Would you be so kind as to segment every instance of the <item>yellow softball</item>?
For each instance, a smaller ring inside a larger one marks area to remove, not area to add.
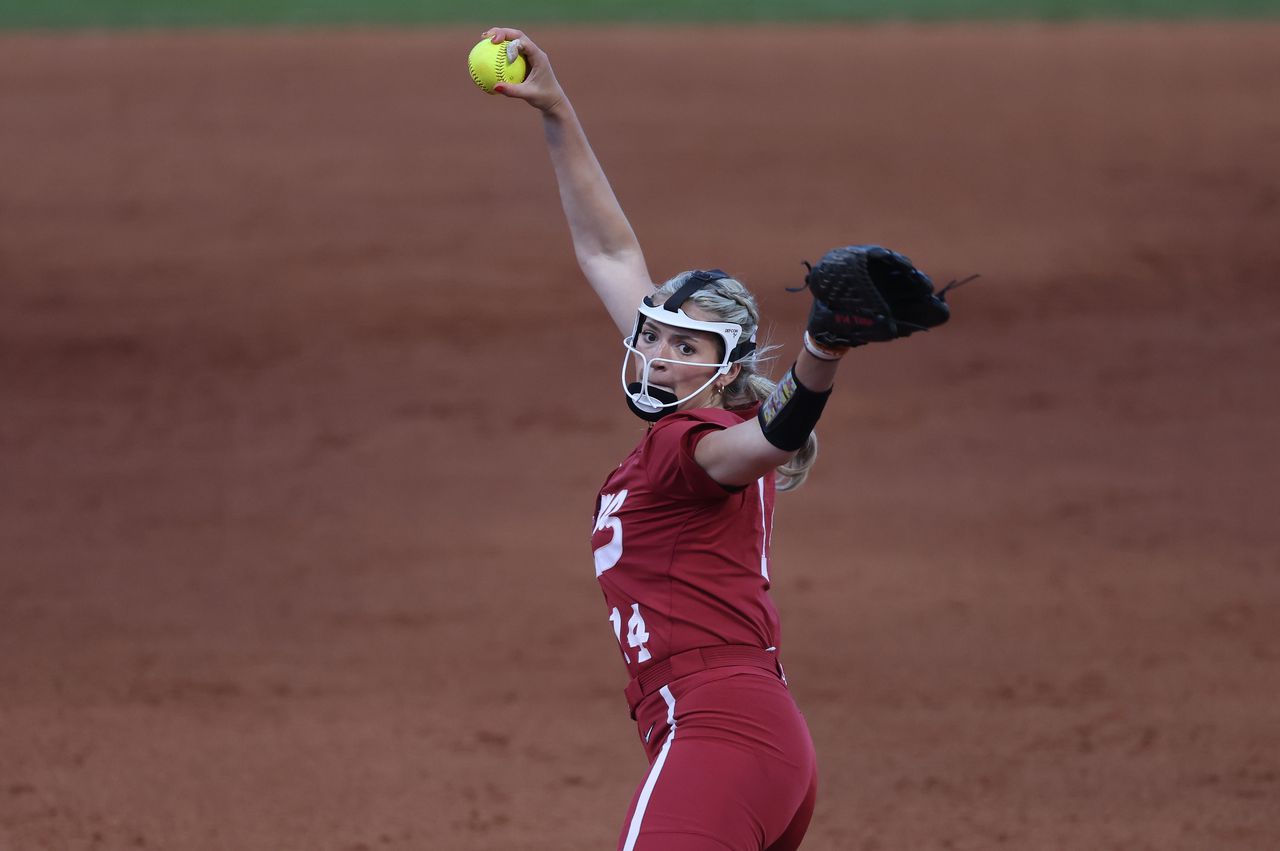
[[[489,38],[485,38],[473,47],[468,58],[468,64],[471,76],[476,85],[489,94],[494,94],[494,86],[500,83],[520,83],[525,79],[527,71],[527,63],[522,55],[517,54],[514,61],[508,61],[507,47],[510,42],[506,41],[495,44]]]

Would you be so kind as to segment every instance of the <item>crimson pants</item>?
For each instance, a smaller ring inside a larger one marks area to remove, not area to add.
[[[636,708],[637,726],[651,766],[633,798],[617,847],[621,851],[793,851],[799,847],[812,815],[816,794],[816,760],[808,728],[784,682],[773,672],[747,666],[710,669],[677,679],[645,698]]]

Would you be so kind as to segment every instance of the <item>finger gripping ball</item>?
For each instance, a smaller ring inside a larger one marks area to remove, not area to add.
[[[495,45],[489,38],[485,38],[473,47],[467,59],[471,76],[476,85],[487,93],[493,94],[495,85],[502,83],[519,83],[524,80],[527,72],[527,64],[523,55],[517,55],[514,61],[508,61],[507,46],[510,42],[504,41]]]

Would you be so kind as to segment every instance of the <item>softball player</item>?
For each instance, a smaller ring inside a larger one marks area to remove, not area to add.
[[[848,293],[841,282],[823,289],[836,310],[817,299],[796,365],[777,386],[757,372],[757,304],[743,285],[719,270],[685,272],[654,288],[639,244],[543,51],[518,29],[496,28],[486,33],[496,44],[509,39],[530,63],[525,82],[499,84],[495,91],[541,110],[545,134],[579,265],[625,339],[621,382],[629,408],[651,425],[637,446],[607,478],[599,493],[590,546],[612,629],[631,679],[625,693],[650,765],[623,823],[618,846],[623,851],[787,851],[798,848],[811,819],[816,793],[816,762],[809,731],[789,692],[778,658],[780,622],[768,594],[771,580],[769,557],[775,493],[801,484],[817,452],[812,432],[831,389],[839,360],[855,341],[844,329],[865,321],[838,309]]]

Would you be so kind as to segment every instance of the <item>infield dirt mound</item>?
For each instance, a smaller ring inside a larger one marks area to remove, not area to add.
[[[585,543],[595,488],[640,435],[616,385],[622,347],[576,270],[535,113],[475,91],[463,61],[478,32],[0,36],[0,847],[7,849],[582,849],[610,847],[644,763],[621,697],[622,677]],[[1280,186],[1280,26],[1200,25],[554,30],[533,33],[551,54],[659,276],[719,264],[756,288],[787,365],[807,304],[782,290],[829,246],[868,240],[902,249],[940,282],[979,271],[984,277],[954,294],[955,321],[936,333],[854,353],[822,425],[823,454],[809,486],[780,501],[773,563],[790,680],[817,739],[823,783],[807,849],[1271,849],[1280,846],[1280,563],[1275,530]]]

